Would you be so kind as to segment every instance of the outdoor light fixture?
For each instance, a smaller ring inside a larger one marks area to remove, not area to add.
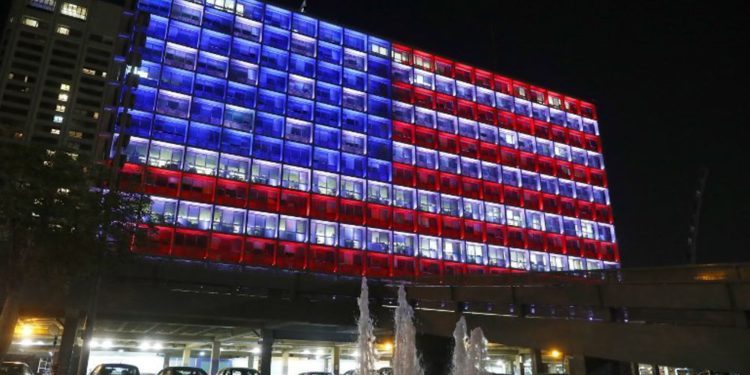
[[[556,359],[559,359],[562,355],[562,353],[560,351],[552,349],[550,353],[550,356]]]

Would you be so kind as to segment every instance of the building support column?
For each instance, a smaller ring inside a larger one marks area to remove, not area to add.
[[[165,354],[163,358],[163,364],[162,368],[164,368],[169,367],[170,363],[170,359],[169,355]]]
[[[339,375],[340,373],[340,360],[341,348],[338,346],[334,346],[333,349],[332,359],[333,365],[333,374],[335,375]]]
[[[259,370],[262,375],[271,375],[271,367],[272,353],[274,341],[274,335],[272,330],[263,329],[261,332],[261,354]]]
[[[213,341],[212,345],[211,358],[209,372],[210,375],[215,375],[218,371],[220,357],[221,345],[220,341]]]
[[[541,350],[537,349],[531,349],[530,356],[531,354],[531,359],[532,371],[533,375],[541,374],[547,372],[544,363],[543,365]]]
[[[248,362],[247,364],[248,368],[255,369],[255,356],[251,351],[248,356]]]
[[[66,312],[62,336],[59,349],[56,358],[56,362],[54,365],[56,369],[55,375],[70,375],[70,366],[76,337],[80,322],[76,312]]]
[[[182,366],[190,366],[191,350],[189,346],[187,345],[186,344],[184,350],[183,348],[182,361]]]
[[[289,375],[289,351],[287,350],[282,353],[282,375]]]

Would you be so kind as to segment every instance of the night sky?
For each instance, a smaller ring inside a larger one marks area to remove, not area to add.
[[[746,108],[750,107],[747,83],[748,58],[750,9],[745,2],[687,1],[598,2],[410,0],[307,0],[307,14],[350,27],[591,102],[597,105],[608,177],[623,265],[627,267],[685,263],[692,198],[702,166],[709,169],[698,243],[699,263],[750,261],[750,246],[741,231],[750,229],[750,192],[741,182],[749,167]],[[302,0],[272,0],[273,4],[297,10]]]

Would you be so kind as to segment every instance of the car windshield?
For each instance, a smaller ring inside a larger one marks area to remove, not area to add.
[[[106,365],[102,366],[100,375],[139,375],[137,368],[130,366]]]
[[[0,375],[24,375],[24,370],[23,365],[19,364],[9,363],[0,363]]]
[[[195,368],[173,368],[172,371],[172,375],[206,375],[206,374],[203,370]]]

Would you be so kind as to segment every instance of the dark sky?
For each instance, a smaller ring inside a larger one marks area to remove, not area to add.
[[[702,166],[710,168],[701,220],[698,261],[703,263],[750,261],[750,248],[744,230],[750,230],[750,191],[741,183],[750,168],[747,144],[749,96],[746,86],[748,65],[750,6],[743,2],[701,1],[622,1],[618,2],[548,1],[388,0],[308,0],[307,11],[310,15],[357,29],[596,103],[598,110],[616,225],[624,267],[684,263],[693,192]],[[296,10],[302,0],[272,0],[274,4]]]

